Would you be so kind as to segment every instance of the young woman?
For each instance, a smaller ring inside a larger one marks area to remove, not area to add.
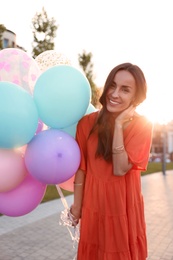
[[[81,152],[81,161],[80,166],[75,176],[74,189],[74,202],[70,210],[70,214],[76,224],[80,219],[80,238],[77,257],[78,260],[145,260],[147,256],[146,228],[145,224],[143,198],[141,192],[141,183],[140,176],[141,172],[146,170],[149,157],[152,135],[152,124],[144,116],[140,116],[135,110],[138,105],[145,100],[147,88],[145,78],[143,73],[139,67],[130,63],[124,63],[115,67],[108,76],[100,100],[102,106],[101,110],[84,116],[79,122],[77,128],[76,139],[79,145]]]

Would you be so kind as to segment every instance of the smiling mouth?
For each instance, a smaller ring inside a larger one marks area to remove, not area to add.
[[[120,103],[116,101],[114,101],[110,99],[109,101],[110,103],[115,105],[119,105]]]

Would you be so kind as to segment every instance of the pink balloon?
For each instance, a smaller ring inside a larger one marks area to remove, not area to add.
[[[17,151],[21,152],[23,156],[24,156],[27,146],[28,145],[24,145],[24,146],[19,147],[18,146]]]
[[[36,135],[37,134],[42,131],[44,124],[43,123],[39,118],[38,122],[38,126],[36,131]]]
[[[0,193],[0,213],[1,213],[8,216],[15,217],[24,215],[30,212],[35,209],[42,200],[45,194],[46,189],[46,185],[45,185],[34,178],[30,175],[28,174],[22,183],[14,189],[8,192],[6,192]]]
[[[34,137],[28,145],[26,150],[24,160],[25,158],[25,164],[28,171],[31,175],[40,181],[46,184],[58,184],[63,182],[67,180],[73,176],[77,170],[79,166],[80,160],[80,150],[78,145],[76,141],[73,137],[66,133],[62,131],[55,129],[47,129],[49,130],[42,131],[36,135]]]
[[[0,192],[5,192],[15,188],[16,187],[23,181],[27,174],[27,171],[25,166],[24,159],[21,152],[13,150],[0,149]]]
[[[63,189],[71,192],[74,192],[74,180],[75,176],[73,175],[71,178],[64,182],[59,184],[58,186]]]
[[[7,48],[0,51],[0,81],[6,81],[14,83],[18,85],[24,89],[31,94],[33,94],[34,87],[37,79],[40,75],[41,71],[37,63],[33,58],[32,56],[28,55],[28,53],[20,49],[16,48]]]

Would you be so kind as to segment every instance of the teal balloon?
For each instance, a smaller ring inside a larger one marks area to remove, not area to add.
[[[33,98],[27,91],[23,89],[19,86],[13,83],[9,82],[0,82],[0,148],[14,148],[22,146],[28,143],[33,137],[37,129],[38,123],[38,112]]]
[[[96,109],[92,103],[90,103],[85,114],[87,114],[85,115],[89,114],[93,112],[95,112],[99,109]]]
[[[60,129],[63,131],[67,133],[73,137],[75,138],[76,137],[76,133],[77,127],[78,122],[74,124],[67,127]],[[85,113],[85,115],[89,114],[93,112],[95,112],[99,109],[97,109],[90,103]]]
[[[40,75],[36,82],[34,89],[34,99],[38,109],[39,117],[48,127],[54,128],[61,129],[72,125],[78,122],[80,118],[84,115],[89,105],[91,98],[91,90],[89,82],[83,73],[77,69],[71,66],[67,65],[58,65],[48,69]]]
[[[61,129],[63,131],[75,138],[76,137],[76,133],[77,123],[76,123],[72,125]]]
[[[78,122],[74,124],[67,127],[60,129],[62,130],[70,135],[75,138],[76,136],[77,124]],[[89,114],[98,110],[90,103],[85,113],[85,115]]]

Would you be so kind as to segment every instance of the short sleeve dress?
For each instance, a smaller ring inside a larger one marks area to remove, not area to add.
[[[143,197],[141,193],[141,181],[140,177],[141,171],[145,171],[147,166],[151,144],[152,130],[152,124],[143,116],[136,117],[127,127],[124,131],[124,144],[130,160],[133,165],[132,169],[124,176],[117,176],[113,175],[112,163],[107,162],[101,158],[95,158],[95,152],[97,147],[98,139],[96,134],[89,134],[98,114],[98,111],[84,116],[79,122],[77,128],[76,139],[79,145],[81,152],[81,160],[80,169],[86,172],[86,177],[82,210],[82,214],[80,226],[80,238],[78,248],[77,260],[145,260],[147,256],[146,226],[144,216],[144,210]]]

